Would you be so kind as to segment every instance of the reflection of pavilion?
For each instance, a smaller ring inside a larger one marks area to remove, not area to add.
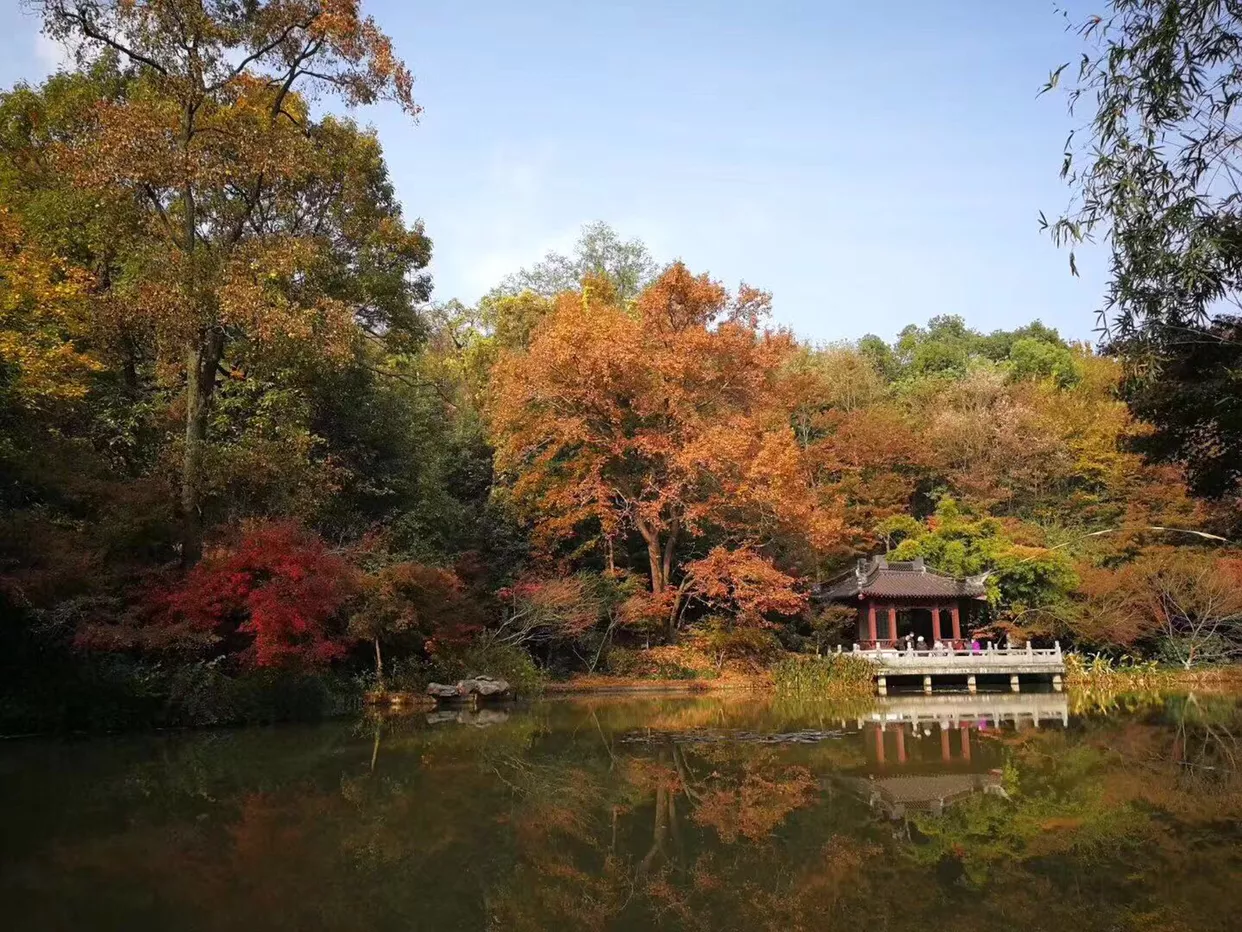
[[[860,796],[865,796],[872,808],[881,809],[891,819],[898,820],[903,818],[911,811],[926,811],[936,815],[941,814],[946,806],[979,792],[995,794],[1006,798],[1000,774],[955,774],[896,776],[866,780],[854,780],[853,786]]]
[[[866,749],[867,766],[845,780],[851,790],[893,819],[902,819],[911,811],[942,812],[946,806],[979,792],[1005,797],[996,745],[978,741],[978,733],[1040,726],[1041,722],[1065,725],[1068,720],[1067,700],[1063,694],[994,694],[990,695],[914,696],[881,700],[869,715],[856,721]]]

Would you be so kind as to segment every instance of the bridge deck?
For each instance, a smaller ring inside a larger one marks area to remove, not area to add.
[[[1034,649],[1029,647],[989,649],[976,652],[946,648],[939,650],[902,650],[884,649],[855,651],[856,656],[864,657],[876,665],[876,676],[924,676],[1010,674],[1065,674],[1064,659],[1059,644],[1052,649]]]

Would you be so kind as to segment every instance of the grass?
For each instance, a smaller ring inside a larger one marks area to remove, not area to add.
[[[1127,656],[1116,659],[1101,654],[1087,655],[1070,653],[1065,655],[1066,682],[1080,705],[1110,706],[1119,696],[1128,695],[1156,696],[1165,692],[1190,689],[1234,689],[1242,687],[1242,668],[1235,666],[1208,666],[1189,669],[1161,664],[1151,660],[1140,660]]]
[[[818,656],[790,654],[775,663],[771,669],[772,682],[777,692],[791,695],[839,697],[868,696],[873,693],[874,666],[866,659],[843,653]]]
[[[755,660],[733,660],[719,667],[711,658],[689,646],[665,647],[636,651],[620,651],[616,658],[610,657],[609,672],[575,676],[564,682],[548,685],[549,691],[560,693],[595,692],[700,692],[738,689],[767,690],[798,698],[869,698],[874,694],[873,667],[867,660],[847,654],[832,654],[821,656],[786,653],[767,666]]]

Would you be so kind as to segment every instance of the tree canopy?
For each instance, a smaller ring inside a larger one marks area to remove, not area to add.
[[[156,694],[168,709],[199,709],[198,691],[249,678],[371,676],[379,689],[492,668],[527,684],[544,675],[611,672],[750,669],[784,651],[832,649],[849,624],[810,605],[812,589],[866,555],[918,556],[945,573],[987,575],[989,628],[1174,659],[1231,656],[1242,637],[1232,595],[1240,583],[1226,538],[1237,528],[1236,319],[1223,312],[1228,263],[1201,257],[1211,223],[1164,244],[1153,294],[1205,274],[1181,262],[1205,262],[1222,284],[1199,316],[1151,303],[1102,348],[1070,343],[1040,321],[985,334],[953,314],[852,343],[813,345],[773,323],[771,296],[745,283],[733,288],[678,261],[660,265],[642,241],[590,223],[573,249],[508,276],[474,305],[431,298],[431,240],[398,199],[378,135],[341,111],[381,100],[416,118],[411,74],[358,1],[48,0],[34,4],[49,35],[74,47],[77,61],[38,85],[20,84],[0,94],[0,480],[0,673],[28,716],[59,708],[70,719],[109,689],[139,710]],[[1123,61],[1098,60],[1101,99],[1172,121],[1139,84],[1163,79],[1152,48],[1170,49],[1162,3],[1119,2],[1109,36]],[[1233,13],[1189,3],[1190,59],[1226,62]],[[1101,177],[1070,165],[1091,212],[1061,234],[1109,222]],[[1232,93],[1230,79],[1188,71],[1180,106]],[[1116,308],[1136,307],[1129,294],[1151,270],[1117,278]],[[1127,118],[1098,130],[1107,145],[1131,147]],[[1132,228],[1115,225],[1117,249],[1134,247]]]

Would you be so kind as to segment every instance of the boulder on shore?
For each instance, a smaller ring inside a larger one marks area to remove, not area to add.
[[[502,698],[508,696],[511,692],[510,684],[506,680],[485,676],[477,676],[459,682],[457,686],[459,694],[464,695],[475,693],[482,697],[498,697]]]
[[[438,699],[458,699],[472,697],[495,699],[508,699],[513,697],[512,686],[503,679],[482,675],[461,679],[454,685],[432,683],[427,686],[427,694]]]

